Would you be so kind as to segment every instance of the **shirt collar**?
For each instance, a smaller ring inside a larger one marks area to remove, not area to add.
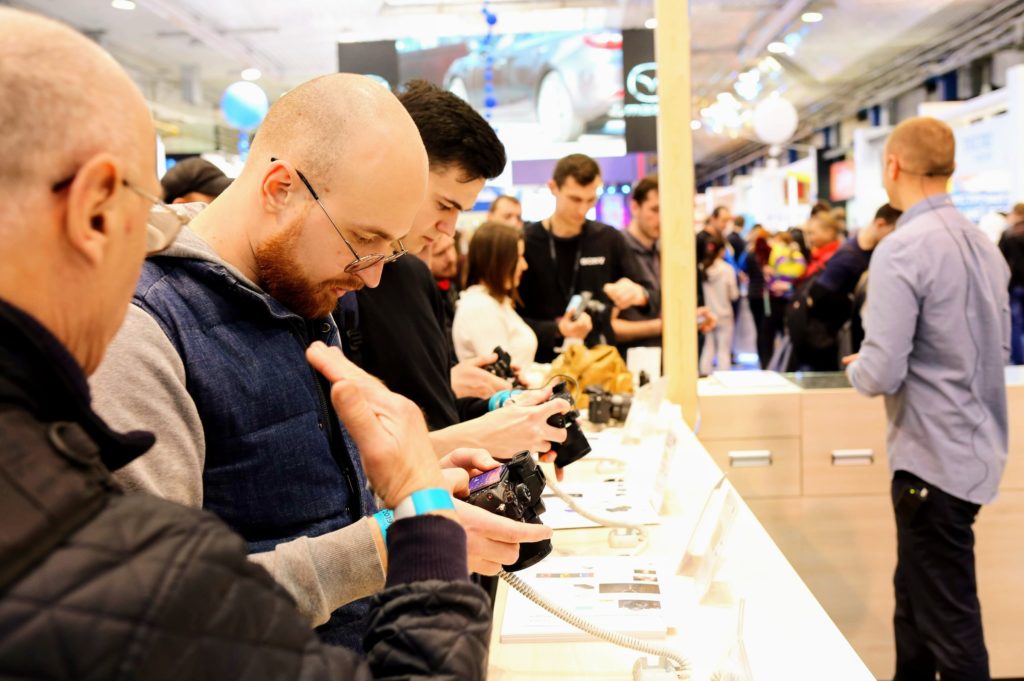
[[[912,220],[920,216],[933,211],[948,207],[954,207],[953,201],[949,194],[945,194],[934,195],[926,197],[912,206],[911,208],[904,212],[897,222],[897,227],[900,227]]]
[[[648,248],[627,229],[622,231],[622,232],[627,242],[635,252],[642,254],[647,254],[656,255],[659,250],[659,241],[655,241],[652,247]]]

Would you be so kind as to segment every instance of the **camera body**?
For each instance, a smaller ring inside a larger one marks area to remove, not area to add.
[[[488,372],[500,378],[508,380],[512,382],[513,389],[524,389],[526,386],[519,381],[516,372],[513,370],[511,357],[509,353],[503,350],[500,346],[496,346],[493,351],[499,357],[494,363],[482,367]]]
[[[497,468],[470,479],[469,484],[470,493],[467,502],[491,512],[521,522],[541,524],[539,517],[545,510],[542,497],[546,482],[544,474],[528,452],[522,452]],[[552,547],[550,540],[543,540],[538,542],[521,544],[519,558],[514,564],[502,566],[508,571],[512,572],[532,566],[551,553]]]
[[[621,393],[611,393],[598,386],[588,386],[585,391],[588,396],[588,420],[593,424],[606,424],[612,421],[624,422],[627,418],[631,407],[632,395]]]
[[[564,414],[553,414],[546,423],[556,428],[565,428],[567,432],[567,439],[562,443],[552,443],[552,449],[557,455],[555,464],[562,469],[591,452],[591,447],[580,427],[578,422],[579,414],[575,407],[575,403],[564,382],[557,384],[550,399],[564,399],[572,406],[571,410]]]

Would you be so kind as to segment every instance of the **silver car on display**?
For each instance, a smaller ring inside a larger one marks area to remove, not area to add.
[[[445,77],[444,86],[481,111],[485,110],[487,97],[493,97],[495,119],[508,122],[537,122],[548,137],[555,142],[573,141],[586,131],[598,129],[611,119],[621,119],[623,103],[622,38],[621,33],[558,32],[518,34],[497,37],[492,47],[482,40],[474,51],[452,63]],[[486,73],[488,56],[492,62],[493,92],[487,93]]]

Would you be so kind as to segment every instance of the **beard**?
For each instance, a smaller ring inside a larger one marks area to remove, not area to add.
[[[341,277],[315,283],[305,276],[302,264],[296,256],[297,245],[306,217],[300,217],[292,225],[257,248],[254,255],[260,279],[259,285],[271,296],[296,314],[306,319],[317,319],[327,316],[336,308],[339,296],[336,289],[347,291],[359,291],[365,284],[361,278],[353,274],[345,274]]]

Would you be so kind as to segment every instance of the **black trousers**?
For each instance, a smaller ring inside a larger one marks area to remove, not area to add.
[[[988,656],[983,637],[980,604],[977,596],[973,525],[980,507],[952,496],[906,471],[897,471],[892,482],[892,495],[897,527],[898,559],[894,580],[896,603],[894,619],[897,660],[894,681],[935,681],[937,671],[943,681],[990,681]]]
[[[765,333],[763,328],[765,317],[764,302],[760,295],[755,297],[749,297],[747,300],[751,312],[755,327],[756,337],[756,343],[759,359],[759,363],[762,370],[766,368],[770,357],[764,357],[764,351],[762,343],[762,335]]]

